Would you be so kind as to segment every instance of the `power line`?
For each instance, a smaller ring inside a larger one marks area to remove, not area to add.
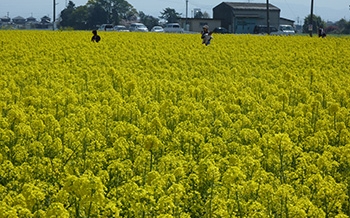
[[[291,8],[288,2],[286,1],[288,0],[285,0],[285,2],[287,6],[292,13],[294,17],[297,17],[294,12]]]

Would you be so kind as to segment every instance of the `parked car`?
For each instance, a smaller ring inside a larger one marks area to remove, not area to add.
[[[120,32],[129,32],[129,30],[125,27],[127,26],[121,25],[116,25],[115,27],[114,25],[114,30]]]
[[[267,25],[256,25],[254,28],[253,33],[256,34],[266,34],[268,33],[267,29]],[[273,34],[274,32],[278,32],[277,28],[273,26],[270,26],[270,34]]]
[[[271,33],[274,35],[294,35],[295,33],[295,29],[290,25],[279,25],[278,31],[276,32]]]
[[[223,27],[217,27],[211,32],[216,33],[224,34],[229,33],[227,29]]]
[[[164,32],[164,30],[162,26],[154,26],[153,28],[152,26],[151,32]]]
[[[164,32],[169,33],[183,33],[184,31],[183,27],[182,29],[179,23],[169,23],[167,24],[166,24],[164,28]]]
[[[149,31],[147,27],[142,23],[132,23],[131,25],[130,23],[129,31],[132,32],[147,32]]]
[[[114,26],[111,24],[102,24],[99,28],[100,31],[113,31],[114,30]]]

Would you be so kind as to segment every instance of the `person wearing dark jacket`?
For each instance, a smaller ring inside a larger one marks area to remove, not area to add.
[[[320,26],[318,30],[318,36],[323,38],[326,37],[326,34],[322,26]]]
[[[101,39],[102,38],[98,35],[96,30],[94,30],[92,31],[93,35],[91,39],[92,42],[99,42]]]

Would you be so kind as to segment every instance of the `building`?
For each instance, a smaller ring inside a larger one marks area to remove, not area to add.
[[[45,16],[41,18],[41,23],[44,24],[48,24],[52,21],[51,20],[48,16]]]
[[[36,29],[36,26],[38,26],[38,22],[39,23],[36,18],[35,18],[31,16],[32,17],[28,17],[26,20],[25,29]]]
[[[12,19],[7,16],[3,17],[0,17],[0,28],[7,29],[52,29],[52,25],[51,19],[47,16],[42,17],[40,21],[39,21],[35,18],[32,16],[25,18],[19,16],[12,18]]]
[[[223,2],[213,8],[213,19],[221,20],[221,26],[226,28],[229,32],[236,33],[253,33],[254,27],[257,25],[267,25],[267,5],[264,3],[253,3],[231,2]],[[272,4],[269,4],[269,14],[270,26],[278,27],[280,23],[280,9]]]
[[[5,16],[0,18],[0,22],[5,23],[10,23],[11,22],[11,18],[7,17],[9,16]]]
[[[7,25],[11,23],[11,19],[7,16],[3,16],[5,17],[1,17],[0,20],[0,28],[2,28]]]
[[[183,18],[179,20],[180,25],[187,31],[192,32],[201,32],[204,25],[208,25],[210,28],[210,30],[212,30],[216,27],[222,26],[221,25],[221,20],[208,18],[186,18],[188,19]]]
[[[280,25],[289,25],[294,26],[295,21],[294,20],[286,19],[288,18],[283,18],[281,17],[279,21],[280,21],[279,24]]]
[[[27,22],[31,22],[32,23],[37,22],[36,18],[35,18],[31,16],[32,17],[28,17],[26,20]]]
[[[9,17],[5,16],[4,17],[0,17],[0,29],[2,29],[6,27],[6,26],[10,24],[11,19]]]
[[[12,21],[14,24],[23,25],[24,25],[26,21],[26,19],[20,16],[18,16],[13,18],[12,17]]]

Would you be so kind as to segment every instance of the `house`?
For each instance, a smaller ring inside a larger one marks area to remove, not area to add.
[[[3,16],[5,17],[0,17],[0,28],[5,28],[10,25],[11,25],[11,19],[7,16]]]
[[[26,19],[20,16],[18,16],[13,18],[12,17],[12,22],[16,24],[22,25],[25,24],[26,20]]]
[[[267,3],[253,3],[231,2],[223,2],[213,8],[213,18],[221,20],[221,25],[233,33],[253,33],[254,27],[257,25],[267,25]],[[280,9],[272,4],[269,4],[269,14],[270,26],[278,27],[280,23]]]
[[[41,18],[41,23],[45,24],[49,24],[51,21],[51,19],[47,16],[45,16]]]
[[[36,29],[36,25],[37,27],[39,23],[36,18],[35,18],[31,16],[32,17],[29,17],[26,19],[26,23],[25,28],[28,29]]]
[[[49,16],[45,16],[41,18],[41,21],[35,24],[35,28],[38,29],[47,29],[52,28],[51,18],[47,17]]]
[[[36,22],[37,21],[36,18],[35,18],[31,16],[32,17],[28,17],[26,20],[27,22],[32,23]]]
[[[40,23],[35,17],[31,16],[27,18],[26,19],[20,16],[15,17],[11,19],[7,16],[3,16],[5,17],[0,17],[0,28],[9,29],[47,29],[52,27],[52,24],[49,17],[47,16],[42,17]]]
[[[204,18],[186,18],[188,19],[182,18],[179,22],[182,27],[184,27],[185,30],[192,32],[201,32],[204,25],[208,25],[210,28],[210,30],[212,30],[216,27],[222,26],[221,25],[221,20],[216,19]]]
[[[2,17],[0,18],[0,22],[5,23],[10,23],[11,21],[11,19],[7,16]]]

